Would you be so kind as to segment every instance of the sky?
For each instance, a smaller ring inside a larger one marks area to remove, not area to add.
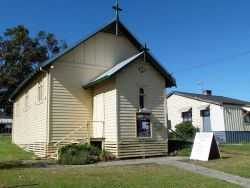
[[[121,20],[138,39],[142,42],[146,42],[149,49],[165,67],[176,78],[177,84],[177,88],[166,89],[169,92],[174,90],[179,91],[201,93],[202,87],[198,83],[203,82],[203,88],[212,90],[214,95],[220,95],[250,101],[250,52],[233,58],[232,56],[250,51],[250,0],[130,0],[120,0],[119,3],[123,10],[120,14]],[[35,35],[38,31],[43,30],[54,33],[58,39],[65,39],[69,45],[73,44],[113,19],[115,15],[114,11],[111,7],[115,4],[115,0],[31,0],[0,0],[1,5],[0,18],[0,35],[2,35],[6,28],[10,28],[21,24],[29,29],[31,35]],[[212,64],[194,69],[183,71],[197,65],[209,63],[223,58],[227,59]]]

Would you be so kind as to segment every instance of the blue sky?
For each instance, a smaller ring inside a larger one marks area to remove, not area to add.
[[[120,15],[121,19],[128,27],[142,42],[146,42],[151,51],[171,73],[187,68],[244,52],[250,50],[250,1],[246,0],[161,0],[155,1],[151,0],[120,0],[119,2],[123,10]],[[26,26],[34,36],[39,30],[43,30],[55,33],[58,39],[66,39],[69,45],[77,41],[114,18],[114,12],[110,7],[115,4],[115,0],[41,0],[37,1],[31,0],[0,0],[1,4],[0,18],[0,35],[7,28],[22,24]],[[200,81],[204,82],[204,88],[213,90],[214,94],[232,97],[250,101],[250,53],[245,55],[241,56],[200,68],[174,74],[178,87],[170,90],[175,90],[200,93],[202,88],[196,84]]]

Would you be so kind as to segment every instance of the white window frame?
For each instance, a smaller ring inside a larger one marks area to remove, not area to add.
[[[244,110],[242,111],[244,112],[243,119],[243,123],[246,124],[250,124],[250,117],[247,118],[249,118],[249,122],[247,122],[245,121],[246,117],[246,116],[250,116],[250,112],[248,112]]]
[[[181,116],[182,115],[183,122],[189,122],[187,121],[192,122],[193,118],[193,114],[192,110],[187,111],[183,112],[182,112]],[[184,113],[191,113],[191,120],[187,119],[186,121],[184,118]]]

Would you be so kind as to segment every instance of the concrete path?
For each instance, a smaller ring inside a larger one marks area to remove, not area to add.
[[[184,162],[180,161],[189,158],[183,157],[160,157],[158,158],[137,159],[125,160],[121,160],[108,162],[104,162],[88,165],[49,165],[44,169],[50,168],[48,169],[55,168],[53,169],[68,168],[82,168],[97,167],[116,166],[131,165],[148,164],[152,163],[157,164],[165,164],[169,165],[195,173],[214,178],[222,180],[239,185],[241,186],[250,188],[250,179],[245,178],[233,175],[219,171],[191,164]]]

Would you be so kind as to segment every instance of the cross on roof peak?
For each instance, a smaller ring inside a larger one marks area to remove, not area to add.
[[[111,7],[115,10],[116,14],[116,36],[120,35],[119,34],[119,22],[118,24],[119,20],[119,11],[123,11],[122,10],[119,6],[118,2],[116,2],[116,5]]]
[[[146,60],[146,52],[150,50],[147,48],[147,44],[145,43],[143,44],[145,45],[140,48],[143,50],[144,54],[144,64]]]
[[[119,18],[119,11],[123,11],[122,10],[119,6],[118,2],[117,1],[115,6],[113,6],[111,7],[115,10],[116,16],[117,21]]]
[[[147,49],[147,44],[145,43],[143,44],[145,45],[140,48],[145,52],[150,50],[149,49],[148,47]]]

